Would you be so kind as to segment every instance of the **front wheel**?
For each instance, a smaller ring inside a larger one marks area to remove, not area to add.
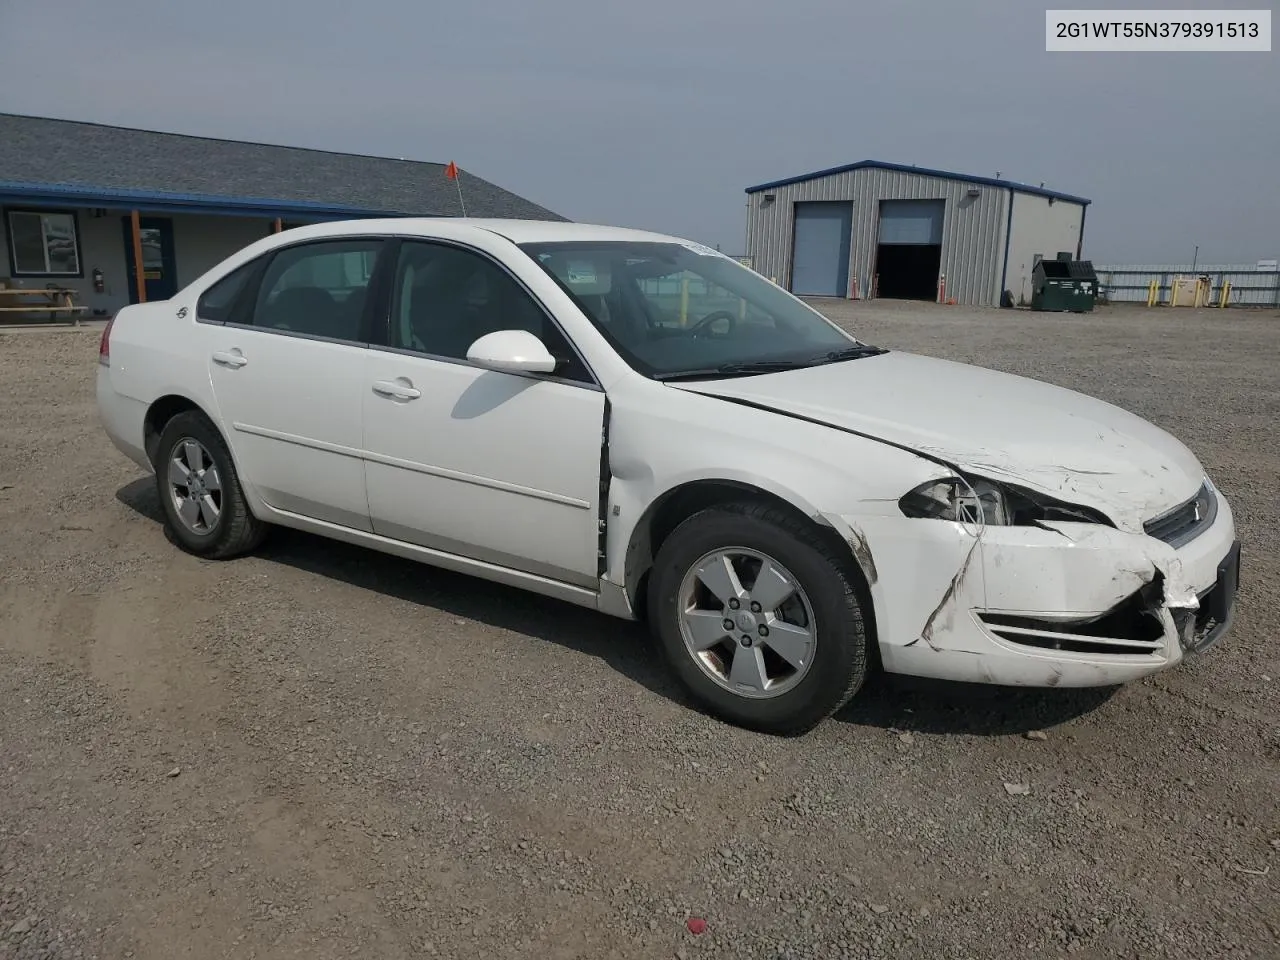
[[[661,545],[651,577],[650,614],[652,628],[673,672],[701,706],[731,723],[764,732],[791,735],[807,732],[846,703],[861,688],[868,670],[868,646],[861,602],[847,564],[817,533],[789,514],[763,504],[743,503],[712,507],[685,520]]]
[[[266,531],[266,524],[254,517],[247,505],[230,452],[217,430],[202,413],[188,411],[176,415],[168,421],[161,432],[155,462],[157,488],[169,533],[185,551],[210,559],[227,559],[250,551],[260,543]]]

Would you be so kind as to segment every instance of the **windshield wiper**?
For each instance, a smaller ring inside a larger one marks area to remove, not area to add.
[[[732,376],[762,374],[804,368],[814,365],[816,361],[808,360],[761,360],[725,363],[713,368],[705,368],[654,375],[654,379],[660,381],[670,381],[690,379],[703,379]]]
[[[725,363],[713,368],[696,369],[655,375],[654,379],[660,382],[762,374],[805,368],[824,364],[885,354],[887,349],[864,344],[857,344],[851,347],[831,351],[810,359],[776,359]]]
[[[866,344],[857,344],[850,347],[828,352],[813,361],[822,363],[848,360],[880,355],[890,352],[886,349]]]

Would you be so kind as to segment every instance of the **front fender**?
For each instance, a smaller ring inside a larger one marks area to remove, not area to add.
[[[665,407],[653,397],[614,397],[608,440],[608,497],[606,513],[605,583],[633,597],[640,578],[652,562],[649,522],[660,505],[675,492],[692,484],[714,482],[762,492],[783,502],[823,527],[834,528],[831,518],[865,515],[901,516],[897,500],[914,486],[942,475],[944,468],[908,451],[822,426],[681,391],[680,402]],[[849,537],[842,536],[870,584],[876,575]]]

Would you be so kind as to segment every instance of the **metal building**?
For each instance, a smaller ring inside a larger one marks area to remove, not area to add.
[[[748,187],[747,253],[755,270],[798,295],[810,296],[936,300],[940,297],[965,304],[998,305],[1001,291],[1009,290],[1015,303],[1030,301],[1032,271],[1038,255],[1050,260],[1064,250],[1080,258],[1087,199],[1005,179],[978,177],[879,161],[861,162]]]

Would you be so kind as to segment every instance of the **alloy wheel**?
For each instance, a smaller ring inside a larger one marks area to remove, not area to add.
[[[197,440],[187,437],[175,444],[168,466],[168,484],[171,498],[179,519],[188,530],[199,535],[207,535],[215,529],[222,511],[223,495],[221,480],[216,464],[206,448]]]
[[[693,564],[682,580],[678,596],[679,628],[687,650],[707,677],[736,695],[751,698],[772,698],[789,692],[805,678],[813,662],[817,639],[813,607],[798,579],[776,560],[760,552],[740,547],[729,547],[710,552]]]

